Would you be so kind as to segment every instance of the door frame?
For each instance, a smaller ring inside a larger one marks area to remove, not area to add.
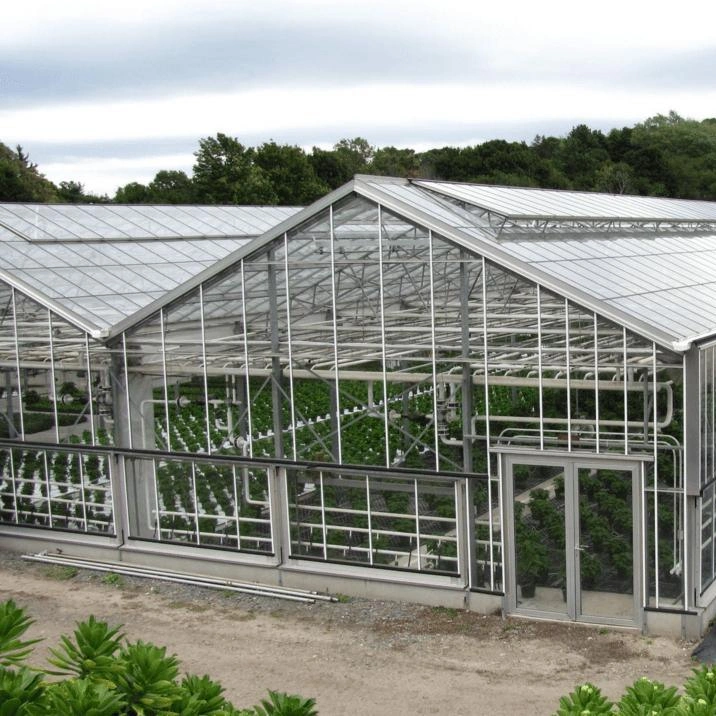
[[[503,511],[505,547],[505,612],[539,618],[632,627],[640,627],[643,619],[643,589],[642,520],[641,516],[642,502],[641,487],[645,460],[616,454],[606,455],[521,451],[500,451],[499,465],[503,496]],[[579,498],[578,473],[580,468],[621,470],[632,473],[633,555],[633,618],[598,616],[581,613],[581,581],[579,573],[579,537],[580,531],[578,502]],[[515,465],[544,465],[564,468],[565,486],[565,546],[567,599],[564,613],[521,607],[517,602],[516,552],[514,513],[514,488],[513,469]]]

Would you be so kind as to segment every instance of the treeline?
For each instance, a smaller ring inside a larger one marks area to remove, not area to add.
[[[236,138],[223,134],[200,139],[191,176],[176,170],[160,170],[149,184],[133,182],[119,188],[113,197],[89,195],[80,182],[68,181],[56,185],[46,179],[19,146],[14,151],[0,143],[0,201],[155,203],[306,205],[359,173],[390,176],[472,182],[488,184],[567,189],[716,200],[716,119],[690,120],[673,113],[655,116],[633,126],[604,132],[578,124],[565,137],[536,136],[531,143],[493,140],[474,146],[437,148],[423,152],[393,147],[374,147],[364,138],[342,139],[329,150],[314,147],[309,153],[299,147],[268,142],[256,147],[246,147]]]

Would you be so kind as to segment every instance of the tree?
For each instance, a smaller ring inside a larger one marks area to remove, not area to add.
[[[595,190],[615,194],[623,194],[634,193],[635,186],[633,169],[630,165],[624,162],[617,162],[607,161],[597,171],[595,179]]]
[[[123,187],[117,188],[113,202],[123,204],[144,204],[151,203],[149,190],[147,186],[138,182],[131,182]]]
[[[277,203],[283,205],[304,205],[312,202],[325,194],[329,189],[328,185],[317,177],[315,170],[305,153],[300,147],[287,145],[279,145],[272,141],[263,144],[255,150],[254,163],[262,171],[265,178],[270,184]]]
[[[392,146],[380,148],[375,150],[372,160],[368,168],[368,173],[373,174],[387,176],[395,176],[407,178],[415,177],[419,175],[420,167],[418,156],[413,149],[400,149]]]
[[[331,190],[339,187],[351,179],[353,175],[351,173],[351,164],[347,162],[344,157],[340,155],[334,150],[324,150],[317,147],[313,147],[312,152],[307,158],[313,169],[317,179],[325,184]]]
[[[367,165],[372,159],[376,149],[364,138],[360,137],[356,137],[352,139],[340,139],[334,146],[334,151],[342,155],[351,157],[356,164],[356,168],[363,167]]]
[[[651,160],[646,172],[635,168],[636,176],[646,175],[650,182],[644,189],[651,194],[655,186],[664,188],[662,193],[671,196],[698,199],[714,199],[716,183],[716,127],[712,121],[706,120],[702,122],[683,118],[673,111],[668,116],[657,115],[634,127],[632,134],[632,150],[643,163],[645,157]],[[633,164],[633,157],[624,157]]]
[[[61,202],[77,204],[98,203],[108,203],[110,200],[107,195],[96,195],[86,193],[83,183],[70,180],[60,182],[57,192],[57,200]]]
[[[245,147],[235,138],[218,132],[217,136],[199,139],[199,150],[195,153],[196,161],[193,171],[193,179],[197,201],[210,204],[276,204],[277,198],[262,169],[254,164],[255,149]]]
[[[439,179],[447,181],[461,181],[465,179],[462,173],[461,152],[460,148],[447,146],[442,148],[429,150],[419,155],[420,167],[420,175],[427,179]]]
[[[195,193],[195,189],[192,181],[185,172],[177,170],[162,170],[157,173],[152,181],[147,187],[148,197],[152,203],[169,204],[190,204],[194,202]]]
[[[592,130],[584,124],[580,124],[572,129],[565,139],[561,143],[559,149],[556,154],[555,159],[558,169],[569,179],[572,188],[584,190],[594,189],[597,171],[610,158],[606,148],[607,144],[604,134],[598,130]]]
[[[0,142],[0,201],[46,202],[55,200],[57,196],[57,188],[38,171],[36,164],[30,162],[29,157],[19,144],[14,151]]]

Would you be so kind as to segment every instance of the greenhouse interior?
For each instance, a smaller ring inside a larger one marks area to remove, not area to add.
[[[708,202],[360,176],[308,207],[56,205],[0,204],[0,545],[30,552],[57,553],[291,588],[404,600],[520,616],[622,626],[654,633],[702,634],[716,613],[716,274],[716,203]]]

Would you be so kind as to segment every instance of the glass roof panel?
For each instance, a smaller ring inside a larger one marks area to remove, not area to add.
[[[182,220],[195,228],[194,235],[204,235],[206,236],[225,235],[232,232],[232,227],[224,221],[216,219],[213,214],[205,210],[205,208],[196,206],[177,206],[175,209],[178,216],[181,216]]]
[[[75,239],[79,237],[75,232],[66,230],[46,218],[48,205],[11,205],[5,204],[0,206],[0,223],[11,228],[29,239]]]
[[[131,218],[136,223],[146,232],[145,236],[160,238],[169,238],[177,235],[177,232],[167,226],[167,218],[157,207],[149,206],[135,205],[131,207],[124,207],[131,210]]]
[[[77,271],[70,271],[70,275],[76,280],[71,280],[62,273],[65,269],[54,269],[36,268],[34,269],[25,269],[14,271],[12,275],[52,299],[66,297],[71,298],[86,295],[88,289],[75,281],[80,277]]]
[[[300,207],[282,207],[274,206],[270,207],[240,206],[217,206],[213,207],[206,207],[210,216],[220,217],[232,227],[231,233],[237,235],[259,235],[280,223],[291,216],[300,211]]]
[[[539,189],[474,185],[433,181],[416,180],[414,184],[425,189],[452,197],[481,208],[509,217],[534,217],[613,218],[639,220],[660,219],[666,221],[716,221],[716,202],[604,194],[585,192]]]
[[[153,283],[147,286],[146,281],[136,274],[131,266],[125,266],[120,269],[116,267],[105,267],[81,270],[83,274],[89,278],[88,295],[96,295],[115,294],[126,295],[132,293],[140,293],[152,290],[157,290],[157,285]],[[91,286],[95,280],[99,285]]]
[[[79,212],[71,212],[75,214],[74,219],[67,210],[73,207],[63,207],[61,211],[53,206],[42,207],[46,210],[47,219],[63,229],[72,235],[84,238],[95,239],[102,238],[102,234],[89,225],[98,223],[93,222],[90,215],[84,212],[84,216],[80,217]]]
[[[123,205],[105,205],[91,208],[93,215],[105,222],[117,231],[118,236],[129,238],[147,238],[149,234],[137,221],[138,218],[131,207]]]
[[[136,208],[144,215],[150,217],[159,223],[169,231],[171,236],[190,236],[203,235],[203,231],[193,222],[186,221],[186,217],[179,211],[175,211],[173,206],[137,206]]]
[[[54,205],[55,214],[61,214],[67,220],[74,221],[81,228],[83,238],[89,238],[96,237],[100,239],[124,238],[126,236],[116,224],[109,223],[106,219],[108,213],[99,205]]]
[[[227,253],[222,247],[215,245],[215,241],[185,241],[181,243],[181,249],[196,260],[204,260],[213,258],[218,260],[224,257]],[[233,248],[237,248],[242,244],[239,244]]]
[[[18,268],[29,268],[44,267],[49,268],[55,266],[66,266],[72,264],[60,256],[53,256],[50,252],[46,251],[44,246],[33,245],[26,242],[19,242],[11,244],[9,243],[3,245],[2,252],[2,266],[9,265]]]
[[[298,211],[297,207],[211,207],[164,205],[86,205],[0,204],[0,226],[5,234],[9,229],[30,241],[143,239],[196,237],[235,237],[258,236]]]

